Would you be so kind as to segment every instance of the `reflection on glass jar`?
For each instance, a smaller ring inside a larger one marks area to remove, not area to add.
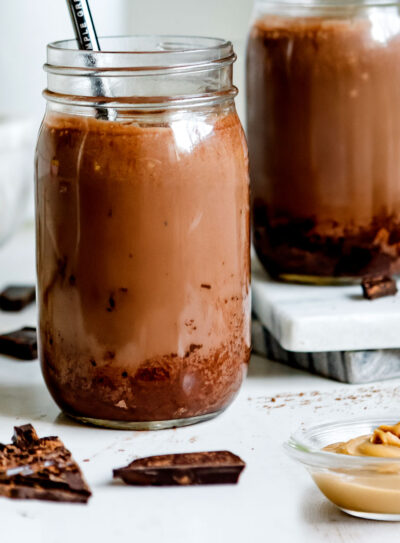
[[[254,22],[249,36],[247,61],[248,127],[251,177],[253,185],[254,242],[257,253],[264,266],[273,276],[289,279],[319,281],[340,278],[354,278],[377,273],[398,273],[400,269],[400,18],[398,4],[379,2],[314,0],[307,2],[261,0],[256,4]]]
[[[83,53],[72,50],[74,41],[51,45],[48,50],[48,105],[37,148],[37,255],[40,319],[40,356],[45,380],[55,400],[64,411],[85,421],[116,427],[157,428],[186,424],[214,416],[231,402],[240,386],[249,357],[249,199],[247,146],[233,101],[236,91],[232,84],[232,63],[235,57],[230,43],[217,40],[173,38],[173,45],[158,37],[108,39],[107,50],[158,51],[151,53]],[[96,97],[89,76],[95,69],[97,81],[112,67],[102,86],[108,96]],[[88,67],[87,56],[95,58],[95,67]],[[78,74],[77,66],[87,77]]]

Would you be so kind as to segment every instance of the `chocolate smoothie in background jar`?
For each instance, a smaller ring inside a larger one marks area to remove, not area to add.
[[[184,425],[211,418],[226,408],[238,392],[248,363],[250,350],[249,245],[249,184],[246,140],[233,103],[237,91],[232,84],[232,64],[235,58],[231,43],[209,38],[148,37],[103,39],[103,53],[75,51],[75,41],[55,43],[48,47],[48,87],[45,93],[48,103],[38,141],[36,191],[38,292],[40,325],[39,342],[40,359],[47,386],[61,410],[85,422],[119,428],[153,429]],[[92,84],[95,71],[95,82],[107,73],[107,85]],[[94,89],[105,88],[107,97],[95,96]]]
[[[307,2],[284,0],[275,2],[266,0],[256,3],[248,44],[247,71],[247,120],[253,204],[253,239],[258,256],[266,269],[274,277],[297,281],[330,282],[383,273],[396,274],[400,269],[400,4],[385,2],[311,0]]]

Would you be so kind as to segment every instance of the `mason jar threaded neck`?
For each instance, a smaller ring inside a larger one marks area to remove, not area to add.
[[[43,94],[49,101],[92,107],[99,104],[104,107],[121,108],[132,106],[139,108],[182,107],[183,103],[187,105],[231,99],[238,93],[232,82],[232,66],[236,58],[231,42],[216,38],[175,36],[123,36],[101,38],[102,51],[84,51],[77,48],[76,40],[68,40],[51,43],[47,48],[47,62],[44,67],[47,74],[47,88]]]

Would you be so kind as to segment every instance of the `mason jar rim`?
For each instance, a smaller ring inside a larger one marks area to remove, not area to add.
[[[344,8],[362,8],[385,7],[400,7],[400,0],[397,1],[393,0],[256,0],[256,4],[264,4],[288,7],[315,8],[339,9]]]
[[[122,40],[164,39],[191,40],[196,40],[200,45],[200,40],[210,43],[209,46],[183,47],[184,43],[182,40],[182,48],[171,50],[164,49],[142,50],[121,50],[103,49],[100,51],[88,51],[93,54],[100,55],[105,53],[124,54],[145,54],[154,53],[183,52],[205,50],[220,48],[228,45],[232,45],[230,41],[221,38],[206,36],[177,35],[171,34],[161,35],[155,34],[131,35],[128,34],[124,35],[102,36],[99,39],[102,45],[106,41],[123,39]],[[78,44],[75,38],[54,41],[48,44],[49,48],[59,49],[69,51],[77,50],[82,51],[77,47],[70,47]],[[211,45],[212,41],[216,45]]]
[[[83,50],[78,49],[76,40],[72,39],[57,41],[47,45],[47,62],[43,68],[48,72],[55,72],[72,70],[99,71],[146,71],[159,70],[186,71],[214,65],[222,66],[233,63],[236,59],[232,43],[226,40],[218,38],[198,36],[164,35],[126,35],[122,36],[110,36],[99,38],[102,46],[102,51]]]

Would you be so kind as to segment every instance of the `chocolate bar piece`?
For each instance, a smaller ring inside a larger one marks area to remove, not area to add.
[[[35,300],[35,287],[30,285],[9,285],[4,291],[0,293],[0,308],[4,311],[20,311]]]
[[[397,288],[396,281],[390,277],[381,275],[381,276],[366,277],[362,281],[362,286],[364,298],[371,300],[382,297],[395,295],[397,292]]]
[[[66,502],[86,503],[91,495],[91,492],[83,477],[79,467],[73,459],[70,452],[57,437],[46,437],[40,439],[32,425],[29,424],[15,428],[11,445],[0,444],[0,496],[18,499],[33,499]]]
[[[26,327],[6,334],[0,335],[0,354],[4,354],[16,358],[23,360],[33,360],[37,358],[37,339],[36,328],[32,327]]]
[[[180,485],[221,484],[236,484],[245,464],[239,457],[228,451],[196,452],[195,453],[171,454],[142,458],[134,461],[126,467],[114,470],[114,478],[121,478],[125,483],[133,485],[152,485],[157,486]]]

